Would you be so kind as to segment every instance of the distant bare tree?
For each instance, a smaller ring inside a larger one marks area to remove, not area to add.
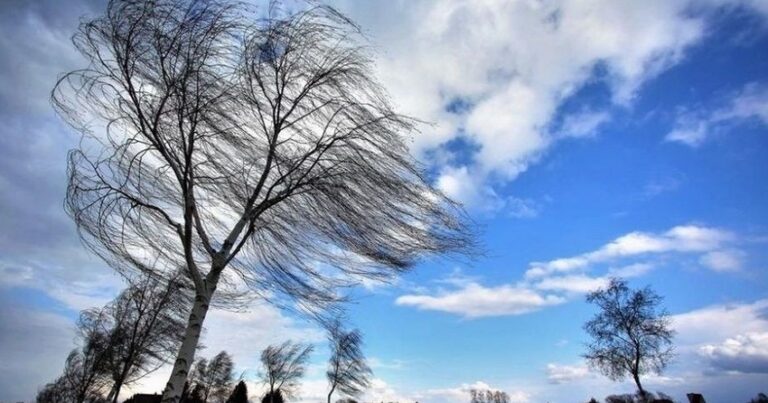
[[[107,368],[112,376],[113,384],[108,397],[113,403],[117,403],[121,388],[135,382],[171,361],[177,350],[184,332],[185,321],[182,316],[189,306],[180,282],[172,281],[166,283],[160,282],[149,275],[136,280],[111,303],[101,311],[109,318],[109,328],[103,331],[109,334],[109,350]]]
[[[53,382],[48,384],[38,393],[37,401],[41,403],[56,403],[60,402],[79,403],[92,403],[105,401],[103,394],[109,389],[110,381],[108,366],[110,347],[109,333],[105,331],[105,324],[108,320],[107,316],[96,310],[82,311],[77,324],[77,332],[80,339],[81,347],[73,349],[66,358],[63,374]]]
[[[497,390],[479,389],[472,388],[470,391],[470,403],[509,403],[509,397],[507,393],[503,391]]]
[[[202,400],[207,403],[211,398],[215,402],[222,403],[226,400],[229,393],[232,388],[233,380],[233,369],[234,365],[230,356],[226,351],[221,351],[209,361],[203,358],[199,360],[195,366],[193,377],[194,390],[198,390],[202,395]]]
[[[71,390],[66,383],[66,381],[62,376],[53,382],[46,384],[43,388],[39,390],[36,399],[36,403],[69,403],[74,401],[74,397]]]
[[[638,389],[640,396],[645,396],[646,392],[641,385],[640,376],[646,373],[661,373],[673,356],[672,340],[674,332],[670,327],[668,312],[659,308],[662,298],[648,287],[638,290],[631,290],[624,280],[613,278],[607,287],[588,294],[587,301],[598,305],[600,309],[596,316],[584,325],[584,329],[592,338],[592,342],[587,346],[588,350],[584,356],[592,367],[596,368],[613,380],[619,380],[628,375],[632,377]]]
[[[72,401],[76,403],[91,402],[104,402],[104,394],[109,390],[111,383],[109,369],[110,351],[110,333],[104,330],[109,319],[105,313],[100,311],[86,310],[81,313],[77,325],[77,330],[82,346],[71,351],[66,360],[62,380],[64,389],[70,390]]]
[[[101,402],[105,400],[103,396],[109,385],[109,377],[104,367],[106,346],[101,344],[96,345],[96,343],[101,343],[101,341],[96,342],[90,341],[88,346],[78,349],[72,350],[66,359],[64,371],[62,376],[63,382],[62,386],[71,397],[71,401],[75,403],[90,403]]]
[[[278,393],[283,397],[288,398],[294,396],[299,386],[298,382],[305,372],[310,353],[313,351],[313,346],[288,341],[278,346],[272,345],[263,350],[261,356],[262,369],[261,376],[262,380],[268,387],[269,403],[275,403],[275,398]]]
[[[357,396],[369,385],[372,372],[368,365],[362,352],[362,334],[357,330],[346,331],[340,320],[336,320],[329,326],[329,339],[331,354],[327,376],[330,386],[330,390],[327,397],[327,403],[331,403],[332,394],[337,390],[343,394],[353,397]]]
[[[387,279],[410,268],[424,255],[470,251],[474,239],[460,208],[432,187],[408,151],[404,135],[412,132],[414,121],[395,112],[372,72],[372,61],[357,26],[332,8],[313,3],[293,14],[285,14],[273,2],[260,18],[236,0],[110,0],[105,15],[82,23],[73,40],[77,49],[90,63],[59,78],[51,99],[61,116],[83,135],[82,146],[70,152],[66,207],[87,245],[118,271],[148,271],[159,277],[182,268],[195,292],[185,334],[163,395],[163,402],[177,402],[192,364],[203,323],[211,303],[226,303],[233,292],[247,286],[253,295],[315,315],[334,306],[343,299],[337,287],[356,284],[361,278]]]

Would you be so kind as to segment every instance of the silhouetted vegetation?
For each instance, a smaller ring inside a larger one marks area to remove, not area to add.
[[[280,389],[278,389],[273,391],[267,392],[260,402],[264,403],[284,403],[284,399]]]
[[[506,392],[498,390],[494,391],[490,390],[470,389],[470,403],[509,403],[509,397]]]
[[[112,302],[99,312],[92,313],[106,318],[98,322],[108,327],[101,331],[109,335],[107,368],[112,379],[113,384],[107,397],[114,403],[117,403],[119,394],[123,386],[132,384],[166,364],[171,360],[180,343],[184,328],[183,316],[186,310],[186,302],[181,284],[175,281],[159,282],[148,275],[142,279],[135,281]]]
[[[191,397],[200,396],[204,402],[224,403],[232,389],[234,375],[233,370],[234,365],[230,356],[226,351],[222,351],[215,356],[210,361],[204,358],[199,359],[194,366],[194,371],[191,377],[190,385],[193,391]]]
[[[57,395],[70,402],[84,402],[107,401],[116,403],[122,387],[133,383],[169,362],[179,344],[184,327],[184,293],[179,290],[180,285],[175,282],[159,282],[149,276],[135,281],[114,300],[102,308],[85,310],[80,315],[77,326],[81,347],[72,351],[66,361],[63,375],[53,383],[45,386],[39,393],[38,401],[57,402],[53,396]]]
[[[313,346],[287,341],[280,345],[272,345],[263,350],[261,356],[262,370],[260,376],[265,385],[267,385],[267,396],[270,397],[269,403],[275,403],[278,396],[288,398],[293,397],[297,391],[299,386],[299,381],[305,372],[310,353],[313,351]]]
[[[758,394],[755,398],[751,399],[749,403],[768,403],[768,397],[766,394],[762,393],[758,393]]]
[[[329,327],[329,342],[331,354],[329,361],[328,369],[326,373],[330,386],[327,398],[327,403],[331,403],[332,394],[336,391],[352,397],[357,396],[370,384],[369,379],[372,373],[365,360],[362,350],[362,336],[358,330],[345,331],[341,321],[337,319]]]
[[[249,403],[247,387],[244,381],[240,381],[235,387],[231,394],[225,403]]]
[[[668,315],[663,309],[657,309],[663,298],[649,288],[631,291],[624,280],[613,278],[607,287],[590,293],[587,297],[587,301],[598,305],[600,309],[596,316],[584,325],[586,331],[593,339],[588,345],[588,351],[584,356],[589,364],[613,380],[620,380],[629,375],[634,381],[641,396],[645,393],[640,380],[640,375],[647,373],[661,373],[673,355],[673,351],[671,342],[674,332],[670,327]]]

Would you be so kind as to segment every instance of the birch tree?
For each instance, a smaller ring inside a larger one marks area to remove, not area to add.
[[[82,22],[72,41],[89,64],[60,77],[51,98],[58,113],[82,135],[81,145],[69,153],[66,207],[86,244],[116,270],[124,274],[146,271],[161,277],[181,269],[194,290],[187,326],[163,395],[163,402],[177,402],[189,373],[206,315],[212,304],[226,304],[237,296],[258,298],[320,318],[344,299],[338,288],[357,284],[363,278],[387,280],[410,268],[426,256],[470,251],[473,237],[461,208],[431,186],[421,167],[409,153],[406,140],[414,131],[415,120],[397,113],[373,73],[371,53],[356,24],[332,8],[312,3],[294,13],[283,12],[275,3],[257,13],[235,0],[110,0],[103,16]]]
[[[367,364],[362,351],[362,334],[357,330],[346,331],[343,327],[341,321],[336,320],[329,329],[329,341],[331,353],[328,369],[326,373],[330,388],[327,398],[327,403],[331,403],[333,393],[337,391],[345,395],[353,397],[358,396],[370,383],[371,370]]]
[[[288,398],[295,396],[299,386],[299,381],[306,371],[306,366],[310,355],[313,350],[313,346],[287,341],[280,345],[271,345],[262,351],[261,357],[262,369],[261,376],[262,380],[267,386],[267,392],[265,400],[269,403],[274,403],[282,401],[283,397]]]
[[[221,351],[209,361],[203,358],[196,363],[193,378],[194,390],[198,390],[202,395],[202,400],[207,402],[211,399],[216,402],[223,403],[232,387],[234,374],[233,373],[234,364],[229,354],[225,351]]]
[[[102,330],[108,334],[109,349],[107,367],[114,381],[107,398],[114,403],[117,403],[122,387],[130,385],[155,371],[172,360],[182,337],[184,328],[183,314],[186,310],[186,293],[179,282],[172,280],[166,283],[159,282],[149,275],[141,279],[136,280],[113,301],[102,310],[109,320],[103,322],[108,327]]]

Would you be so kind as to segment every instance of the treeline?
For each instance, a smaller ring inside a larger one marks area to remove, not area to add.
[[[114,300],[101,309],[92,309],[81,312],[77,325],[77,333],[80,346],[72,350],[66,359],[62,375],[42,388],[38,393],[37,403],[117,402],[122,388],[134,384],[170,361],[176,352],[184,330],[185,301],[181,283],[174,281],[159,281],[150,276],[133,282]]]
[[[133,281],[119,296],[102,308],[82,311],[77,322],[78,347],[72,350],[65,361],[63,372],[60,376],[40,389],[36,399],[37,403],[117,403],[122,390],[135,384],[173,360],[184,331],[189,291],[182,282],[175,280],[162,280],[146,277],[139,281]],[[331,402],[334,394],[348,396],[344,402],[355,402],[350,398],[360,395],[368,386],[372,372],[362,352],[363,337],[359,331],[346,329],[341,318],[325,323],[331,353],[326,374],[329,384],[327,403]],[[285,400],[297,397],[301,381],[313,349],[312,345],[287,341],[281,344],[268,346],[260,355],[261,367],[258,380],[267,390],[261,400],[266,403],[281,403]],[[210,358],[199,358],[193,365],[182,393],[182,401],[188,403],[227,403],[248,402],[248,390],[242,378],[235,386],[234,361],[225,350]]]

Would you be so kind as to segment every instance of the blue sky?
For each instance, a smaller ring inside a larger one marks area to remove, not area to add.
[[[709,401],[746,401],[765,388],[768,371],[768,41],[768,2],[759,0],[561,1],[520,1],[362,2],[339,0],[332,3],[362,25],[377,50],[377,73],[402,111],[433,123],[412,140],[412,153],[424,162],[436,186],[464,204],[480,228],[486,255],[471,261],[427,261],[391,285],[365,284],[351,291],[356,302],[349,306],[351,323],[363,330],[376,378],[366,398],[376,401],[462,402],[471,385],[504,389],[518,402],[563,402],[632,391],[630,383],[613,383],[588,369],[580,357],[586,337],[580,326],[595,313],[584,301],[584,293],[603,284],[609,275],[622,275],[635,287],[649,285],[664,297],[676,329],[677,361],[661,376],[647,379],[649,389],[666,391],[679,399],[691,391],[702,391]],[[55,378],[74,343],[73,321],[79,310],[107,302],[122,288],[120,280],[84,250],[61,206],[65,187],[65,155],[78,138],[55,117],[46,100],[57,74],[82,63],[68,42],[80,16],[102,10],[102,1],[5,1],[0,9],[0,273],[0,402],[32,398],[38,386]],[[290,338],[323,344],[323,335],[311,324],[257,303],[246,313],[214,311],[208,322],[205,356],[227,348],[248,377],[255,374],[259,351],[267,344]],[[304,385],[304,400],[312,403],[324,395],[324,348],[319,348]],[[145,387],[159,389],[165,373],[147,380]]]

